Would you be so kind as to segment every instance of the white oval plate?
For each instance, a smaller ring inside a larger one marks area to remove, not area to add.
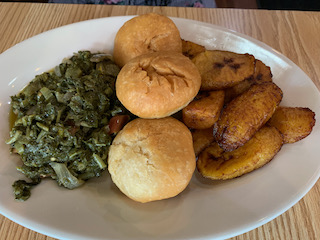
[[[100,178],[91,180],[83,187],[72,191],[61,188],[52,180],[43,181],[40,185],[34,188],[30,199],[23,203],[14,201],[11,185],[15,180],[22,177],[15,168],[19,163],[19,158],[9,155],[9,147],[3,141],[9,137],[8,118],[10,96],[15,94],[36,75],[48,70],[61,62],[65,58],[80,50],[103,51],[112,52],[114,37],[120,26],[131,17],[114,17],[91,20],[65,26],[43,33],[14,46],[0,55],[1,86],[0,91],[0,140],[0,210],[1,214],[26,227],[49,236],[64,239],[196,239],[229,238],[248,231],[266,223],[284,212],[300,200],[318,180],[320,172],[319,149],[320,131],[318,123],[314,128],[312,134],[298,143],[285,145],[277,156],[268,164],[262,168],[237,179],[221,182],[212,182],[204,181],[195,174],[188,188],[176,198],[143,204],[137,203],[124,196],[111,181],[107,172]],[[282,89],[285,95],[281,105],[307,107],[315,111],[319,123],[320,96],[316,87],[304,72],[288,59],[264,44],[247,36],[217,26],[195,21],[175,18],[174,20],[181,32],[182,38],[202,44],[211,49],[217,48],[242,53],[250,53],[271,67],[275,81]]]

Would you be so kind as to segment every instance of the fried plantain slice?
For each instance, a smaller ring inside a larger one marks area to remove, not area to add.
[[[273,77],[271,70],[271,68],[265,64],[260,60],[256,59],[255,62],[255,71],[253,77],[255,83],[270,82],[272,81],[272,77]]]
[[[225,103],[229,103],[231,100],[240,95],[251,87],[253,84],[265,82],[271,82],[272,80],[272,73],[270,67],[264,64],[261,60],[255,59],[255,70],[253,76],[249,78],[244,80],[232,87],[226,89],[225,92]]]
[[[253,85],[254,81],[253,77],[246,79],[240,82],[236,85],[232,87],[225,89],[225,104],[227,104],[232,100],[246,91]]]
[[[279,106],[269,121],[268,124],[277,128],[282,134],[284,138],[284,143],[293,143],[298,141],[308,136],[311,132],[315,123],[315,113],[308,108],[296,107],[289,107]]]
[[[197,44],[191,41],[189,41],[182,39],[182,52],[183,54],[191,59],[198,54],[205,51],[206,50],[204,46]]]
[[[226,151],[232,151],[246,143],[255,133],[260,128],[270,119],[282,99],[283,94],[281,89],[273,82],[264,82],[266,83],[256,84],[252,86],[245,92],[230,102],[223,111],[216,125],[215,134],[216,139],[220,146]]]
[[[234,151],[226,152],[215,142],[201,152],[197,161],[197,168],[202,176],[215,180],[226,180],[241,176],[261,167],[272,160],[282,147],[283,143],[283,138],[279,131],[274,127],[268,126],[264,126],[245,144]]]
[[[216,50],[207,50],[204,52],[202,52],[196,55],[192,60],[197,67],[202,77],[202,81],[201,90],[219,90],[231,87],[244,80],[252,76],[254,72],[255,66],[254,62],[255,60],[254,56],[247,54],[239,54],[232,52]]]
[[[193,139],[193,145],[196,157],[197,156],[198,156],[200,152],[210,145],[214,140],[213,129],[214,128],[209,128],[207,129],[195,129],[191,131]]]
[[[190,128],[197,129],[204,129],[212,127],[219,118],[224,102],[224,90],[218,91],[211,91],[198,93],[197,97],[185,107],[182,111],[183,122]]]

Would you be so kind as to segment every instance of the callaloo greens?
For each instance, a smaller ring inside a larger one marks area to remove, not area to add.
[[[13,185],[16,200],[27,200],[30,195],[30,188],[41,181],[41,179],[50,177],[58,182],[62,186],[71,189],[81,186],[84,182],[90,178],[99,176],[106,167],[108,149],[114,135],[110,133],[109,120],[116,115],[125,112],[115,95],[114,83],[117,75],[120,70],[106,54],[93,54],[88,51],[81,51],[57,66],[54,70],[37,76],[19,93],[11,98],[12,109],[17,118],[12,127],[7,144],[11,144],[12,152],[20,154],[23,165],[16,168],[32,181],[28,182],[21,180],[16,181]]]

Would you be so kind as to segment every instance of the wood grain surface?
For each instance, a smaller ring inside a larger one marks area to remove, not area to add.
[[[151,11],[171,16],[192,19],[219,25],[248,35],[265,43],[289,58],[301,68],[314,82],[320,90],[320,16],[320,12],[280,11],[234,9],[212,9],[190,8],[161,7],[127,6],[81,5],[55,4],[21,3],[6,3],[0,2],[0,53],[20,42],[35,35],[54,28],[68,24],[85,20],[111,16],[144,14]],[[235,240],[257,239],[261,240],[270,239],[320,239],[320,180],[316,184],[305,197],[290,209],[270,222],[256,229],[233,238]],[[40,234],[23,227],[0,215],[0,240],[14,239],[25,240],[52,240],[53,238]]]

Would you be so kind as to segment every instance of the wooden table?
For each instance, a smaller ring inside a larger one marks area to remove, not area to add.
[[[289,58],[299,66],[314,82],[320,90],[320,40],[320,12],[278,11],[230,9],[209,9],[187,8],[161,7],[121,6],[81,5],[41,4],[31,3],[6,3],[0,2],[0,53],[20,42],[35,35],[54,28],[68,24],[89,19],[113,16],[142,14],[152,11],[174,17],[179,17],[193,19],[226,27],[253,37],[269,45]],[[245,239],[319,239],[320,233],[320,181],[318,181],[308,194],[289,210],[272,221],[254,230],[233,238],[238,240]],[[9,239],[29,240],[34,239],[53,239],[25,228],[0,215],[0,240]]]

